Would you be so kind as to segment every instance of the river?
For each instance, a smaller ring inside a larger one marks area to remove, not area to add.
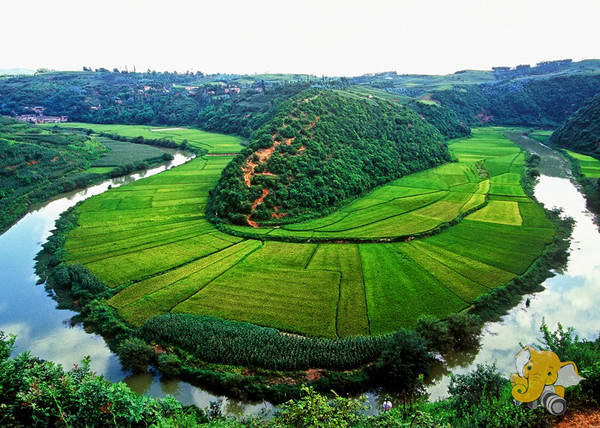
[[[273,406],[267,403],[249,403],[217,396],[207,391],[177,380],[163,380],[157,375],[131,376],[122,370],[117,357],[111,353],[100,336],[88,333],[80,326],[71,326],[70,319],[76,313],[66,310],[57,310],[55,301],[50,298],[42,285],[36,285],[38,278],[34,272],[35,257],[50,234],[55,221],[63,211],[81,201],[106,190],[162,171],[181,164],[190,159],[179,152],[168,165],[101,183],[84,190],[73,192],[50,202],[29,213],[0,237],[0,330],[17,335],[15,354],[29,349],[33,355],[62,364],[67,369],[89,355],[92,359],[92,370],[112,381],[123,381],[135,391],[157,397],[172,395],[184,404],[194,404],[202,408],[207,407],[211,401],[222,399],[225,413],[234,415],[254,413]],[[554,151],[535,141],[518,136],[519,144],[542,157],[540,181],[535,188],[536,198],[547,207],[558,207],[576,220],[571,247],[571,253],[566,270],[544,282],[544,291],[527,296],[500,321],[485,324],[479,353],[474,357],[454,356],[455,362],[463,358],[465,362],[449,369],[455,374],[470,372],[476,364],[496,362],[499,369],[508,374],[514,370],[514,357],[524,344],[536,345],[540,337],[539,328],[543,318],[553,330],[558,323],[574,327],[581,338],[595,338],[600,330],[600,260],[600,237],[592,215],[586,210],[584,197],[573,183],[567,161]],[[445,396],[450,376],[438,374],[436,383],[427,387],[432,400]],[[381,398],[375,393],[368,393],[368,402],[373,408],[369,413],[376,412]],[[529,298],[530,306],[524,305]]]
[[[109,180],[82,190],[72,192],[44,204],[28,214],[0,236],[0,324],[0,331],[17,335],[15,354],[28,350],[35,356],[61,364],[67,370],[87,356],[92,358],[91,369],[112,382],[123,381],[134,391],[157,397],[172,395],[185,405],[194,404],[202,408],[208,407],[211,401],[223,399],[224,413],[231,414],[257,413],[263,408],[272,406],[262,403],[248,403],[219,396],[177,380],[163,380],[157,375],[149,374],[132,376],[123,371],[117,356],[109,350],[101,336],[86,332],[81,325],[71,326],[70,319],[77,313],[67,310],[57,310],[55,301],[48,295],[43,285],[36,285],[39,279],[35,273],[35,257],[50,234],[55,222],[63,211],[81,201],[104,192],[110,187],[115,187],[153,175],[186,162],[192,159],[181,152],[171,151],[175,158],[168,164],[130,175]]]

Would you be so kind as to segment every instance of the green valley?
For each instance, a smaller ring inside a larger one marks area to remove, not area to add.
[[[372,191],[333,214],[319,219],[265,230],[244,227],[253,237],[239,237],[216,229],[203,215],[209,192],[232,157],[207,155],[170,171],[109,191],[84,203],[78,208],[78,226],[66,237],[67,262],[84,265],[116,292],[108,302],[131,324],[140,326],[157,314],[172,313],[207,315],[252,323],[306,335],[332,338],[393,332],[402,327],[415,327],[418,316],[427,314],[442,319],[469,306],[476,298],[524,273],[553,237],[555,231],[541,208],[524,194],[520,182],[525,157],[519,148],[502,135],[502,129],[474,129],[472,138],[451,142],[450,149],[459,161],[401,178]],[[346,242],[353,238],[374,237],[390,239],[406,236],[403,242],[385,243]],[[410,236],[437,228],[439,233],[414,239]],[[314,235],[328,238],[326,242],[309,242]],[[279,242],[286,237],[306,242]],[[451,228],[438,226],[452,222]]]

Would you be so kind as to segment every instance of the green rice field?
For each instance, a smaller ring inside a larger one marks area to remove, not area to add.
[[[569,155],[578,161],[580,168],[582,174],[589,178],[600,178],[600,160],[593,158],[593,157],[566,150]]]
[[[68,128],[91,129],[97,133],[108,133],[121,135],[127,137],[134,138],[140,136],[147,139],[156,139],[165,138],[180,143],[187,141],[190,146],[206,149],[210,153],[218,154],[229,153],[237,153],[241,147],[241,138],[227,135],[206,132],[195,128],[173,127],[153,127],[141,125],[92,124],[88,123],[67,122],[58,126]]]
[[[415,325],[418,317],[427,313],[441,319],[468,307],[475,298],[523,273],[554,237],[554,230],[541,208],[526,197],[519,183],[525,159],[519,148],[502,136],[502,129],[474,129],[472,138],[454,142],[449,146],[460,161],[408,176],[377,189],[327,217],[276,229],[256,230],[258,239],[244,239],[218,231],[204,216],[205,202],[231,156],[206,156],[160,174],[114,189],[88,200],[78,207],[78,225],[66,238],[67,261],[84,265],[117,292],[108,302],[131,324],[139,326],[153,316],[167,312],[209,315],[278,328],[289,332],[329,338],[380,334]],[[473,209],[463,220],[435,235],[393,243],[368,243],[334,242],[339,236],[394,236],[415,234],[449,221]],[[267,239],[270,234],[332,237],[332,242],[292,243]],[[216,153],[229,151],[232,141],[214,149]]]
[[[112,140],[108,138],[97,136],[93,139],[111,150],[103,156],[92,163],[92,168],[101,168],[114,167],[143,161],[151,158],[155,158],[164,154],[164,151],[152,146],[131,143],[129,142]]]

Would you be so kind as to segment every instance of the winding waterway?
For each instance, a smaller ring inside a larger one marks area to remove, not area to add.
[[[114,187],[151,175],[181,164],[191,159],[177,152],[174,159],[166,166],[151,169],[145,172],[107,181],[84,190],[74,192],[44,205],[28,214],[0,237],[0,330],[17,335],[15,354],[29,349],[33,355],[62,364],[67,369],[89,355],[92,359],[92,369],[112,381],[124,381],[135,391],[157,397],[170,394],[185,404],[207,407],[211,401],[224,398],[224,411],[229,414],[257,413],[262,409],[272,407],[267,403],[248,403],[217,396],[209,392],[177,380],[166,381],[154,375],[130,376],[122,370],[118,358],[112,354],[100,336],[88,333],[80,326],[71,326],[70,319],[76,313],[66,310],[57,310],[55,301],[50,298],[42,285],[36,285],[38,278],[34,273],[35,257],[48,237],[58,216],[66,209],[85,199]],[[539,328],[543,318],[553,330],[558,323],[574,327],[581,338],[595,338],[600,330],[600,259],[600,236],[591,214],[586,210],[584,197],[573,183],[567,161],[548,147],[527,138],[515,136],[521,145],[542,157],[541,176],[535,191],[536,198],[548,208],[557,207],[576,220],[571,247],[571,253],[566,270],[544,282],[545,291],[524,297],[521,302],[498,322],[486,324],[480,350],[476,356],[464,358],[465,362],[449,369],[456,374],[469,372],[479,363],[495,363],[504,373],[513,372],[515,354],[521,349],[521,344],[537,344],[540,337]],[[449,379],[448,375],[438,374],[436,383],[427,389],[433,400],[445,395]],[[380,398],[375,394],[369,394],[369,403],[375,412]],[[524,305],[529,298],[530,306]]]

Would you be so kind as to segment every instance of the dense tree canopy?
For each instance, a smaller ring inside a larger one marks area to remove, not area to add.
[[[494,82],[480,85],[434,92],[432,98],[453,110],[461,120],[470,125],[486,124],[541,126],[557,126],[573,113],[588,99],[600,92],[600,75],[591,75],[581,74],[577,75],[538,79],[523,78],[507,81]]]
[[[448,149],[439,132],[411,110],[376,98],[368,99],[357,97],[346,92],[329,90],[313,91],[303,93],[283,104],[275,118],[256,132],[249,146],[226,167],[218,184],[212,192],[206,214],[245,225],[248,214],[255,221],[288,221],[303,216],[319,214],[375,187],[407,174],[435,166],[450,159]]]
[[[600,93],[587,102],[563,124],[555,131],[551,138],[551,142],[565,148],[569,148],[579,152],[592,154],[600,159]]]
[[[454,111],[447,107],[433,102],[426,102],[419,100],[414,100],[407,104],[407,107],[416,112],[438,129],[445,139],[451,139],[470,136],[471,132],[470,128],[463,123],[458,117]]]

